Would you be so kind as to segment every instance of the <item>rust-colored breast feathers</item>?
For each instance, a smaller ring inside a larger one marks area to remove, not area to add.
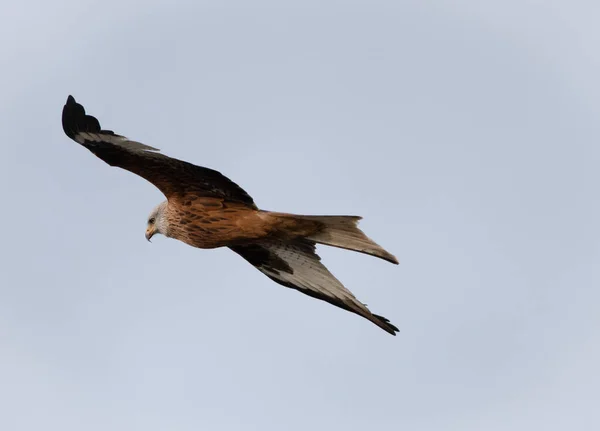
[[[227,202],[219,198],[208,198],[193,196],[189,199],[184,198],[176,201],[169,201],[167,209],[167,217],[169,225],[168,236],[175,238],[195,247],[202,248],[214,248],[233,244],[265,236],[266,232],[265,225],[257,214],[260,212],[243,204]]]

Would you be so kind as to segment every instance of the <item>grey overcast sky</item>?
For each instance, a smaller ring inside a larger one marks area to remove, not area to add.
[[[461,430],[600,430],[600,291],[599,117],[600,113],[600,4],[589,1],[312,1],[3,1],[0,17],[0,146],[0,185],[3,227],[0,267],[0,430],[25,430]],[[158,190],[133,174],[109,167],[63,135],[59,115],[68,94],[73,94],[107,128],[163,150],[166,154],[219,170],[243,186],[263,209],[310,214],[362,214],[364,231],[400,258],[400,266],[343,250],[319,248],[325,264],[363,301],[402,329],[395,339],[361,318],[273,283],[229,250],[198,250],[162,237],[149,244],[144,240],[145,217],[163,198]]]

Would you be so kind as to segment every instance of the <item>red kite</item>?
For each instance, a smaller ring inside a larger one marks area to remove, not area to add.
[[[160,154],[157,149],[128,139],[108,130],[103,130],[95,117],[86,114],[84,108],[70,95],[63,109],[62,122],[66,135],[89,150],[108,164],[128,170],[153,183],[168,199],[156,207],[149,216],[146,231],[146,239],[158,233],[182,241],[190,246],[207,249],[227,246],[241,256],[272,280],[280,284],[362,316],[393,335],[399,330],[384,317],[374,314],[334,277],[320,261],[320,257],[315,252],[315,244],[323,244],[369,254],[397,264],[397,259],[365,235],[357,226],[360,216],[306,216],[260,210],[246,191],[217,171],[195,165]]]

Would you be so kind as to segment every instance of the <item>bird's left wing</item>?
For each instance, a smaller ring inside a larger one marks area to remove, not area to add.
[[[282,285],[299,291],[303,293],[364,317],[394,336],[398,329],[384,317],[374,314],[334,277],[320,261],[320,257],[315,253],[315,243],[305,239],[296,239],[292,241],[267,241],[251,244],[233,246],[229,247],[274,281]]]
[[[103,130],[95,117],[86,114],[84,107],[69,96],[62,112],[62,123],[64,131],[69,137],[85,147],[108,164],[128,170],[144,178],[152,183],[164,193],[167,198],[188,196],[211,197],[220,198],[226,201],[237,202],[256,208],[253,200],[244,190],[219,172],[160,154],[157,149],[138,142],[132,141],[109,130]]]

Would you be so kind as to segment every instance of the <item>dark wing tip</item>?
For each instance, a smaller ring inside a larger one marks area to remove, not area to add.
[[[386,318],[382,316],[374,314],[373,315],[377,320],[378,321],[373,323],[375,323],[387,332],[395,336],[398,331],[399,333],[399,329],[394,325]]]
[[[77,102],[73,96],[69,95],[63,108],[62,117],[62,123],[65,134],[72,139],[80,132],[99,132],[101,128],[98,120],[94,117],[86,114],[83,106]]]

